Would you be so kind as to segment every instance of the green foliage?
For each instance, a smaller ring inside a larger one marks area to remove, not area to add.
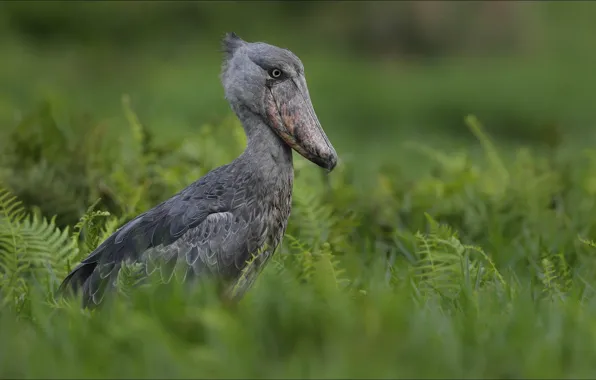
[[[123,100],[129,137],[105,136],[105,142],[81,153],[81,163],[68,161],[67,138],[57,137],[45,142],[36,133],[52,136],[69,128],[56,122],[41,123],[41,129],[29,131],[25,141],[13,135],[2,172],[39,170],[42,161],[49,172],[61,172],[54,187],[77,183],[83,191],[54,194],[46,200],[52,205],[58,195],[64,203],[87,205],[75,213],[77,220],[63,227],[45,216],[40,182],[13,186],[24,177],[14,177],[0,188],[0,374],[4,377],[236,377],[241,378],[322,377],[591,377],[596,370],[593,358],[596,326],[595,271],[596,229],[593,179],[596,175],[596,161],[578,155],[565,160],[522,150],[511,156],[503,155],[472,116],[465,120],[486,154],[484,159],[474,159],[466,152],[442,152],[423,145],[410,145],[412,157],[421,153],[431,161],[430,169],[405,179],[398,163],[379,168],[375,191],[361,189],[348,159],[328,176],[296,155],[296,175],[292,216],[282,246],[239,304],[228,304],[214,283],[189,287],[160,270],[142,283],[138,265],[123,265],[117,280],[117,292],[99,310],[82,310],[78,301],[55,297],[56,288],[70,269],[128,219],[168,197],[215,166],[226,163],[242,151],[245,140],[238,122],[228,118],[217,126],[205,126],[177,146],[154,145],[127,98]],[[23,201],[18,195],[26,188],[32,196]],[[35,160],[31,149],[43,150]],[[62,136],[76,136],[75,129]]]
[[[4,189],[0,187],[0,274],[0,293],[2,300],[2,307],[11,306],[21,312],[29,301],[29,293],[34,287],[49,295],[65,275],[66,263],[74,258],[78,250],[69,237],[68,228],[61,230],[55,223],[55,218],[48,220],[35,214],[27,214],[21,204],[14,196]]]
[[[204,378],[442,378],[595,378],[596,286],[596,150],[590,147],[595,86],[589,36],[594,30],[594,7],[588,3],[496,4],[462,5],[437,2],[429,7],[410,3],[282,2],[261,7],[246,3],[166,3],[137,4],[38,4],[0,3],[0,40],[2,44],[0,113],[0,376],[7,378]],[[221,119],[228,111],[217,75],[220,65],[219,38],[230,29],[249,40],[264,40],[293,49],[306,65],[310,91],[320,120],[340,154],[340,165],[328,176],[297,155],[293,210],[286,235],[276,254],[239,305],[223,302],[216,284],[185,287],[171,271],[156,271],[149,281],[140,282],[138,265],[123,265],[117,280],[118,292],[98,310],[81,310],[79,301],[56,297],[56,288],[69,270],[128,219],[166,199],[216,166],[227,163],[243,150],[245,140],[236,117]],[[475,112],[485,125],[471,116],[462,121],[464,112]],[[254,22],[253,11],[268,22]],[[538,145],[519,148],[520,141]]]

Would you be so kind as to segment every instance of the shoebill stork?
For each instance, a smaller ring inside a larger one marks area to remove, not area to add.
[[[314,110],[306,83],[304,67],[299,58],[289,50],[260,42],[248,43],[233,33],[228,33],[223,40],[224,60],[221,78],[227,100],[242,124],[247,137],[247,146],[243,153],[230,163],[214,169],[169,199],[132,219],[103,242],[66,277],[60,286],[61,290],[69,289],[82,295],[84,307],[100,304],[107,288],[115,287],[117,275],[123,263],[141,263],[148,275],[156,266],[170,278],[174,272],[184,274],[184,281],[194,278],[214,277],[225,285],[227,297],[237,300],[248,290],[281,241],[290,216],[293,184],[293,169],[292,148],[307,159],[330,172],[336,166],[337,154],[321,126]]]

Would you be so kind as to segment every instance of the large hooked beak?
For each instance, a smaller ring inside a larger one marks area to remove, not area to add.
[[[276,133],[292,148],[308,160],[330,171],[337,165],[337,153],[323,130],[313,108],[305,81],[304,76],[299,76],[294,78],[289,78],[281,82],[276,83],[269,87],[266,99],[266,105],[267,115]]]

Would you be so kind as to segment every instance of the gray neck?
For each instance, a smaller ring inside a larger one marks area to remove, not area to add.
[[[281,171],[293,171],[292,150],[264,121],[260,116],[255,114],[245,107],[233,107],[244,128],[247,138],[247,146],[240,158],[251,161],[255,167],[262,169],[264,174],[278,173]]]

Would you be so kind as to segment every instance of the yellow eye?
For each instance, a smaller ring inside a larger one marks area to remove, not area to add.
[[[282,71],[280,69],[274,68],[269,71],[269,75],[273,78],[277,78],[281,77],[282,73]]]

